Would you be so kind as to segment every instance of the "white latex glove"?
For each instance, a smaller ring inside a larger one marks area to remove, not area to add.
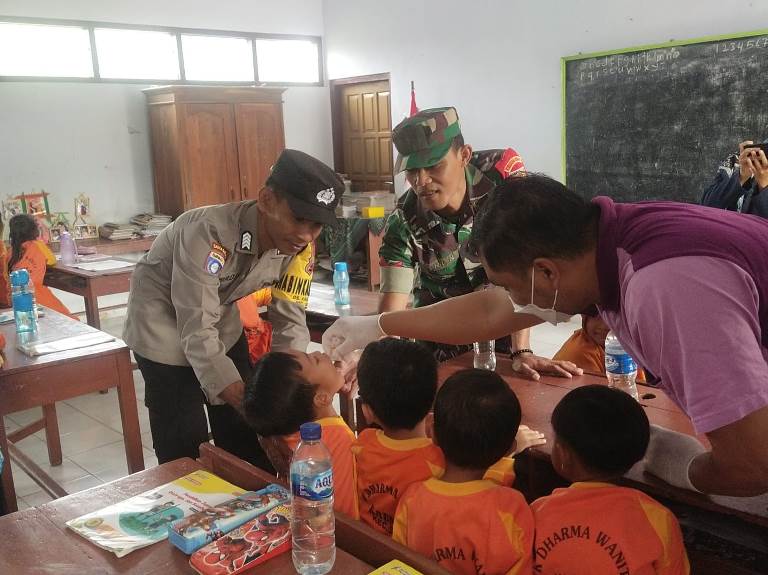
[[[674,486],[698,492],[689,479],[689,468],[693,459],[706,451],[705,447],[694,437],[651,424],[650,442],[644,460],[646,471]]]
[[[379,323],[380,314],[369,316],[352,316],[341,318],[334,323],[323,333],[322,344],[325,352],[333,361],[344,360],[353,351],[364,348],[368,343],[375,341],[386,335],[382,330]]]
[[[334,362],[338,371],[344,376],[345,383],[340,392],[349,394],[353,398],[357,396],[358,385],[357,374],[357,365],[362,354],[362,350],[356,350],[346,355],[343,360],[338,360]]]

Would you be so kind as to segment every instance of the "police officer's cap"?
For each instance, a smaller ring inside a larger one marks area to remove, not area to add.
[[[285,149],[272,167],[270,175],[265,184],[274,189],[287,200],[293,213],[297,217],[324,224],[336,224],[335,209],[344,190],[343,182],[333,170],[317,159],[301,151],[289,149]]]

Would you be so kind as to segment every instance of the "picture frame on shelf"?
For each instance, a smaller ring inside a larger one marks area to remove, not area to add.
[[[98,228],[96,225],[86,224],[77,224],[73,226],[72,234],[74,239],[78,240],[83,239],[98,238]]]

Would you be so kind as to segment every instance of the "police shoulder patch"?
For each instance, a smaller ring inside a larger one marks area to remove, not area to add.
[[[214,241],[211,246],[211,249],[206,259],[205,268],[208,274],[217,275],[223,268],[228,256],[228,252],[224,247]]]

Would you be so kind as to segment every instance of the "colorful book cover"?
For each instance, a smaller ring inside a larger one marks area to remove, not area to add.
[[[166,538],[169,524],[206,508],[218,505],[242,494],[246,491],[229,483],[207,471],[199,470],[184,476],[174,481],[113,505],[68,521],[66,525],[71,529],[100,547],[112,552],[121,557],[137,549],[150,545]]]
[[[190,558],[190,566],[197,572],[203,575],[234,575],[240,573],[289,550],[291,546],[290,515],[290,508],[284,504],[264,513],[193,553]]]
[[[245,493],[233,499],[185,517],[170,524],[168,531],[169,541],[185,553],[190,554],[207,544],[217,539],[255,517],[281,504],[287,504],[289,500],[289,492],[284,488],[275,484],[271,484],[260,490]]]
[[[368,574],[370,575],[422,575],[420,572],[398,560],[393,560]]]

